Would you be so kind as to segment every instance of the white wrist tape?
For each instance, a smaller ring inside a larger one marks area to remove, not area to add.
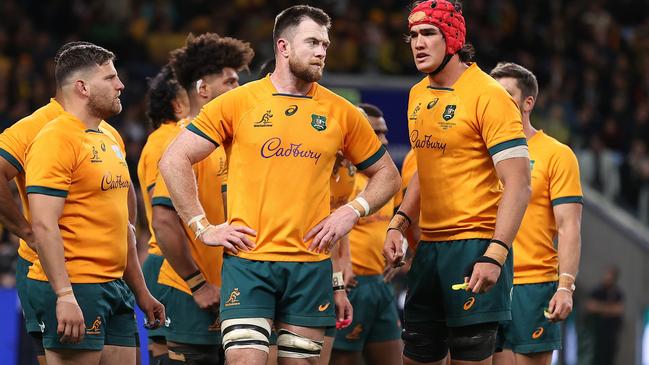
[[[352,205],[348,203],[344,205],[347,206],[351,208],[356,214],[360,219],[361,215],[361,212],[356,208]]]
[[[360,196],[354,199],[354,200],[358,202],[364,209],[364,211],[362,215],[365,216],[369,215],[370,211],[370,207],[369,204],[366,199]]]
[[[189,227],[193,224],[200,221],[202,219],[206,217],[205,214],[200,214],[192,218],[187,222],[187,226]]]

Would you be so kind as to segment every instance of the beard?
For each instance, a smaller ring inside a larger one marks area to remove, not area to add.
[[[112,98],[108,98],[103,95],[91,95],[89,98],[88,107],[90,110],[91,114],[103,120],[105,120],[120,113],[122,109],[121,103],[116,102],[116,100]]]
[[[308,82],[316,82],[320,80],[322,76],[322,72],[323,68],[316,69],[312,67],[309,63],[302,63],[297,60],[296,57],[290,57],[289,60],[289,67],[290,71],[294,76],[303,81]]]

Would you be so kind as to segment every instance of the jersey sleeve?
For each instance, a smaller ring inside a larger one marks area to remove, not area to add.
[[[4,159],[8,162],[19,172],[23,172],[25,163],[25,154],[28,146],[26,142],[21,139],[19,134],[16,130],[17,125],[12,126],[14,127],[7,128],[4,132],[0,134],[0,158]]]
[[[149,192],[154,188],[158,174],[157,166],[157,162],[154,160],[153,153],[151,153],[149,146],[145,146],[140,157],[138,164],[138,177],[140,185],[144,186],[147,192]]]
[[[527,145],[526,139],[523,130],[520,112],[515,102],[505,90],[494,87],[481,96],[478,103],[477,112],[480,131],[482,138],[485,142],[491,156],[511,148]]]
[[[74,140],[74,136],[71,136],[61,129],[48,128],[43,130],[34,140],[28,150],[26,156],[26,192],[29,194],[41,194],[66,198],[71,184],[73,172],[76,168],[77,164],[78,147]]]
[[[346,128],[343,131],[343,153],[359,170],[363,170],[371,166],[383,156],[386,151],[373,130],[368,120],[364,117],[362,113],[350,104],[349,107],[344,115]]]
[[[161,174],[157,174],[153,188],[152,200],[151,202],[152,206],[164,206],[175,210],[174,206],[171,199],[170,194],[163,178]]]
[[[580,182],[580,178],[578,162],[574,153],[566,146],[560,146],[562,147],[550,162],[549,170],[550,192],[550,198],[553,206],[568,203],[583,203],[583,196]]]
[[[237,105],[236,100],[232,97],[236,94],[229,92],[216,98],[205,105],[196,117],[186,128],[188,130],[206,139],[218,147],[231,140],[234,134],[234,122]]]

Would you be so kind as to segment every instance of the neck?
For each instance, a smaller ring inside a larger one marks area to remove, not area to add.
[[[65,109],[64,100],[64,98],[60,89],[57,89],[57,91],[53,99],[58,103]]]
[[[65,98],[61,98],[56,101],[62,101],[65,106],[64,110],[77,118],[85,125],[87,129],[97,130],[100,123],[102,119],[98,116],[92,114],[87,105],[79,100],[72,100]]]
[[[190,102],[190,106],[189,115],[186,117],[191,120],[192,119],[198,115],[201,109],[205,104],[204,99],[199,96],[195,91],[190,91],[189,96]]]
[[[469,66],[465,63],[461,62],[458,55],[454,55],[442,71],[435,75],[428,75],[429,82],[431,87],[446,88],[450,88],[460,77]]]
[[[531,125],[530,116],[528,113],[524,113],[522,116],[523,130],[525,135],[528,140],[535,135],[538,131]]]
[[[288,65],[284,65],[284,67],[279,67],[279,63],[274,72],[271,74],[270,79],[273,85],[279,93],[299,95],[307,95],[313,86],[314,82],[307,82],[298,78],[290,72]]]

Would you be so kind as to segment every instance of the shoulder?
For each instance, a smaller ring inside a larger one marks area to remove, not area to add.
[[[576,156],[573,150],[567,145],[544,133],[541,135],[543,143],[543,150],[547,153],[552,157],[557,158],[563,158],[576,159]]]
[[[323,103],[329,107],[330,107],[333,112],[337,114],[339,113],[346,114],[350,113],[354,115],[363,116],[356,106],[348,100],[325,87],[317,83],[317,89],[314,95],[314,99],[319,103]]]
[[[409,92],[410,96],[415,96],[422,92],[422,91],[426,89],[429,84],[428,77],[426,76],[421,80],[417,83],[411,87]]]

